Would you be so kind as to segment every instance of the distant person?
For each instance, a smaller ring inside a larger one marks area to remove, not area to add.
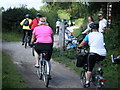
[[[32,19],[30,19],[30,14],[26,14],[25,16],[25,20],[24,18],[20,23],[21,26],[23,26],[22,30],[23,29],[22,44],[23,46],[24,44],[25,41],[24,41],[26,33],[27,32],[28,32],[28,36],[32,37],[31,36],[31,30],[29,25],[32,21]],[[29,47],[30,45],[31,37],[29,41]]]
[[[107,21],[104,17],[103,13],[99,13],[98,15],[99,21],[99,32],[104,33],[107,29]]]
[[[38,13],[37,14],[36,19],[35,17],[29,25],[31,26],[31,27],[32,32],[37,25],[38,27],[38,24],[40,20],[40,19],[42,16],[42,14]]]
[[[81,33],[84,34],[88,34],[91,30],[90,26],[89,25],[94,22],[94,21],[93,17],[88,17],[88,20],[87,29]]]
[[[61,23],[59,18],[56,23],[56,34],[60,33],[59,32],[60,24]]]

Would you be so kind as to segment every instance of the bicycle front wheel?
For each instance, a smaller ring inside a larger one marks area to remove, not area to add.
[[[84,87],[86,80],[85,70],[83,70],[82,72],[81,70],[80,77],[80,82],[83,87]]]
[[[37,75],[40,80],[42,79],[42,72],[41,71],[42,67],[40,66],[41,67],[37,68]]]
[[[49,83],[49,78],[47,74],[47,66],[45,62],[44,63],[44,67],[43,76],[43,80],[46,87],[48,87]]]

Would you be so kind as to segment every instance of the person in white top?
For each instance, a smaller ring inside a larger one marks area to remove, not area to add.
[[[91,17],[88,17],[88,22],[87,29],[81,33],[84,34],[88,34],[90,32],[91,28],[89,26],[90,24],[94,22],[94,21],[93,17],[89,16]]]
[[[56,23],[56,34],[60,33],[59,32],[60,24],[61,23],[59,19],[58,20]]]
[[[86,82],[85,87],[89,87],[90,85],[90,79],[92,71],[95,65],[96,61],[101,61],[105,58],[106,54],[106,50],[104,46],[104,37],[102,33],[98,31],[99,25],[100,24],[93,22],[95,23],[90,24],[90,28],[92,29],[92,32],[91,32],[87,35],[86,36],[80,44],[79,47],[80,48],[87,44],[88,42],[90,49],[90,55],[89,53],[87,61],[88,67],[88,68],[86,76]]]
[[[103,13],[99,13],[98,15],[99,19],[99,32],[104,33],[107,29],[107,21],[104,17]]]

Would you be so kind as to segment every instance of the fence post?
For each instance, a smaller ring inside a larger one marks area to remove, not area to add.
[[[63,22],[61,22],[59,32],[59,46],[61,51],[64,51],[65,39],[65,26]]]

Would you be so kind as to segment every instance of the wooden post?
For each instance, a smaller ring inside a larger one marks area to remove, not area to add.
[[[59,32],[59,46],[61,51],[64,51],[65,39],[65,26],[63,22],[61,22]]]

